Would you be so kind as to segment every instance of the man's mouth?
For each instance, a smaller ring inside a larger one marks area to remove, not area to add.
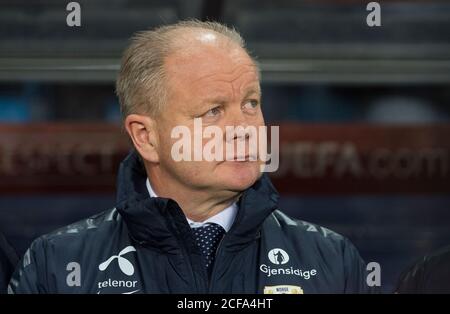
[[[252,161],[256,161],[257,159],[257,157],[253,155],[247,155],[243,156],[234,156],[232,160],[229,161],[245,162]]]

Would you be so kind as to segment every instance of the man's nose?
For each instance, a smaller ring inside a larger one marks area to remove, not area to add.
[[[236,127],[239,126],[245,127],[244,128],[248,126],[248,118],[244,112],[239,108],[233,108],[235,109],[231,111],[230,114],[228,121],[229,125]]]
[[[227,122],[227,126],[233,127],[234,128],[241,127],[245,129],[249,126],[247,118],[243,112],[239,110],[238,112],[236,111],[232,112]],[[250,135],[246,132],[235,132],[234,135],[233,140],[243,140],[248,139]]]

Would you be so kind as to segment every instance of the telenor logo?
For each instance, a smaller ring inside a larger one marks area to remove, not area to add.
[[[104,262],[99,265],[99,270],[102,271],[106,270],[107,268],[113,260],[117,259],[120,270],[125,274],[129,276],[133,275],[134,273],[134,266],[125,258],[121,256],[125,254],[137,250],[132,246],[127,246],[127,247],[120,251],[118,255],[114,255],[109,258]]]
[[[271,262],[276,265],[286,264],[289,260],[289,255],[284,250],[279,248],[275,248],[275,249],[270,250],[268,254],[268,257]]]

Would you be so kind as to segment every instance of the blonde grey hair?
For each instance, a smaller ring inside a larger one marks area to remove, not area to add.
[[[159,27],[155,29],[136,33],[132,38],[131,43],[125,52],[122,59],[119,74],[116,83],[116,93],[119,99],[123,119],[131,113],[147,114],[154,116],[158,114],[167,97],[167,89],[165,85],[164,59],[174,51],[174,42],[183,35],[178,31],[197,29],[201,29],[213,31],[223,36],[231,42],[245,50],[245,42],[239,33],[234,29],[216,22],[204,22],[196,20],[188,20],[169,25]]]

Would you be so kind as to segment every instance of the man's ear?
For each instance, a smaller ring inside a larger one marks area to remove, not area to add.
[[[125,128],[131,139],[136,149],[142,157],[144,159],[150,162],[156,163],[159,162],[158,145],[158,138],[157,129],[155,125],[155,121],[151,118],[147,116],[143,115],[135,114],[129,114],[125,119],[124,123]]]

